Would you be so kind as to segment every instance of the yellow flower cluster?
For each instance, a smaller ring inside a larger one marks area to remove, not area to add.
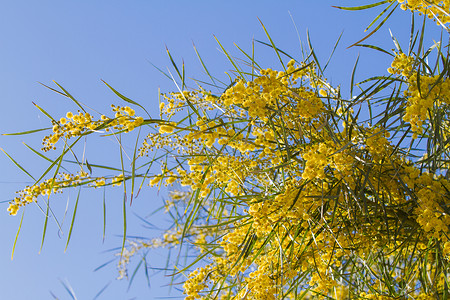
[[[103,121],[107,121],[109,126],[111,126],[115,129],[122,131],[128,132],[133,130],[141,125],[145,120],[141,117],[135,117],[135,111],[128,106],[124,107],[117,106],[111,105],[112,109],[115,113],[115,117],[114,117],[109,124],[109,119],[103,115],[101,118]],[[104,130],[109,131],[109,127]]]
[[[409,88],[403,92],[408,102],[403,120],[411,124],[411,129],[414,134],[414,139],[423,132],[423,123],[429,119],[429,111],[433,110],[436,105],[437,108],[444,104],[450,104],[450,80],[447,78],[442,78],[438,75],[420,74],[416,72],[412,72],[412,64],[414,60],[412,57],[408,57],[403,53],[396,56],[392,65],[393,66],[387,70],[393,74],[400,74],[405,77]]]
[[[59,122],[54,123],[53,128],[53,134],[45,137],[43,140],[43,146],[42,150],[47,151],[52,149],[56,149],[54,145],[63,137],[69,139],[74,136],[78,136],[84,133],[89,130],[96,130],[100,123],[93,121],[93,117],[88,113],[79,112],[79,113],[74,115],[72,112],[67,112],[65,119],[64,117],[59,120]]]
[[[388,72],[392,74],[400,74],[405,77],[409,77],[411,74],[413,67],[414,62],[414,58],[410,56],[408,56],[404,53],[400,53],[395,56],[390,68],[388,68]]]
[[[16,215],[20,207],[22,207],[33,202],[37,201],[38,196],[49,196],[54,193],[62,192],[62,189],[71,186],[75,186],[81,183],[83,179],[89,178],[89,174],[83,171],[79,171],[77,175],[73,174],[62,173],[58,174],[55,178],[48,179],[43,182],[36,184],[32,186],[28,186],[24,189],[16,193],[20,194],[15,199],[10,202],[7,211],[9,211],[10,215]]]
[[[94,186],[95,188],[103,186],[106,184],[105,178],[103,177],[99,177],[95,179]]]
[[[184,292],[187,296],[184,300],[191,300],[198,299],[202,298],[199,293],[200,292],[207,287],[208,276],[209,276],[211,265],[206,266],[195,270],[189,274],[189,278],[186,281],[183,286]]]
[[[328,157],[334,150],[325,144],[320,143],[322,144],[310,146],[308,151],[303,154],[303,158],[306,162],[305,168],[302,175],[302,179],[308,179],[313,180],[317,178],[321,179],[325,179],[324,167],[329,164]]]
[[[115,186],[120,186],[124,180],[124,176],[123,174],[119,174],[119,175],[113,178],[112,181],[112,185]]]
[[[414,212],[417,217],[417,222],[423,229],[427,237],[437,239],[446,242],[449,240],[450,216],[443,205],[446,201],[450,187],[450,182],[442,177],[435,179],[430,173],[424,173],[414,178],[410,178],[413,180],[416,191],[418,205]]]
[[[434,105],[439,106],[443,103],[450,104],[450,80],[446,79],[440,82],[438,81],[440,76],[420,76],[420,86],[418,82],[417,74],[413,74],[409,79],[409,87],[405,94],[408,98],[408,106],[405,113],[404,120],[411,123],[413,132],[422,133],[422,126],[424,121],[428,119],[428,111],[433,109]]]
[[[43,151],[48,151],[56,148],[55,145],[61,138],[69,139],[75,136],[79,136],[99,130],[104,128],[108,132],[111,127],[118,130],[128,132],[141,125],[145,120],[141,117],[134,117],[135,111],[129,107],[121,107],[112,105],[112,109],[115,113],[115,117],[111,119],[103,115],[101,116],[100,120],[94,120],[92,115],[78,111],[78,114],[73,114],[72,112],[68,112],[65,117],[61,117],[59,121],[54,121],[53,129],[53,134],[46,136],[43,140]]]
[[[275,151],[277,144],[283,144],[287,147],[294,142],[295,137],[300,138],[305,125],[315,122],[324,110],[324,106],[315,87],[322,86],[324,82],[315,74],[312,66],[297,67],[293,60],[288,63],[285,71],[280,72],[269,69],[260,70],[260,74],[251,81],[239,80],[220,97],[215,97],[209,92],[203,90],[166,95],[168,104],[160,104],[165,114],[170,115],[174,110],[194,105],[200,109],[212,110],[222,106],[224,114],[222,118],[211,120],[206,116],[202,116],[187,130],[188,134],[182,138],[177,134],[169,138],[163,134],[172,132],[174,126],[168,125],[160,126],[159,134],[150,134],[139,151],[144,155],[150,150],[174,145],[179,154],[186,153],[196,153],[188,162],[191,172],[180,169],[178,171],[181,184],[191,186],[194,190],[199,189],[202,197],[207,196],[212,189],[208,185],[223,186],[225,191],[233,195],[239,195],[244,181],[254,170],[280,163],[284,153]],[[207,168],[212,158],[207,155],[202,155],[203,150],[216,151],[220,149],[237,149],[244,156],[226,155],[222,154],[214,159],[218,162]],[[284,119],[271,119],[275,124],[275,130],[265,123],[271,115],[277,115],[279,107],[283,107]],[[241,115],[244,119],[237,123],[243,123],[246,127],[228,125],[226,120]],[[163,177],[174,178],[171,174],[162,174],[153,178],[150,185],[158,183]],[[289,130],[289,134],[283,138],[282,130]],[[253,172],[252,177],[264,177]],[[301,86],[294,86],[299,82]],[[255,161],[256,154],[259,159]]]
[[[178,112],[180,112],[186,103],[186,101],[192,101],[195,103],[197,102],[198,94],[195,92],[184,91],[181,93],[171,93],[167,95],[163,95],[166,102],[161,102],[159,107],[160,111],[161,119],[165,115],[167,119],[169,119]]]
[[[388,140],[390,133],[378,127],[374,128],[366,128],[365,133],[366,137],[364,138],[364,142],[368,151],[372,157],[374,162],[378,163],[382,163],[382,160],[385,159],[387,154],[389,155],[393,149]]]
[[[246,81],[240,78],[236,84],[224,93],[218,102],[222,102],[225,107],[236,106],[240,108],[241,115],[245,112],[251,118],[259,118],[266,122],[275,109],[276,110],[292,102],[292,98],[296,99],[296,107],[292,108],[299,117],[306,118],[313,118],[323,111],[323,106],[322,102],[317,95],[311,88],[303,87],[292,87],[299,81],[314,73],[313,67],[295,67],[295,61],[291,60],[287,65],[286,71],[277,71],[270,69],[259,70],[261,75],[257,77],[252,81]]]
[[[412,11],[416,11],[426,16],[430,19],[435,20],[438,25],[444,25],[450,22],[450,18],[449,14],[450,8],[450,0],[397,0],[401,5],[401,9],[406,10],[408,9]]]

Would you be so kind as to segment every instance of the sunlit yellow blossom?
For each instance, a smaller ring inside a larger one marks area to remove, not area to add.
[[[160,129],[159,130],[160,133],[171,133],[173,132],[175,128],[173,126],[167,125],[161,125]]]

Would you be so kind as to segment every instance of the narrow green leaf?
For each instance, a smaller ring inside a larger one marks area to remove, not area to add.
[[[17,162],[2,148],[0,148],[1,151],[7,155],[10,160],[19,168],[24,172],[30,177],[34,180],[37,180],[28,172]]]
[[[85,165],[86,165],[91,175],[92,175],[92,168],[87,159],[86,160]]]
[[[225,49],[215,35],[214,37],[225,55],[226,55],[228,59],[231,63],[235,69],[239,74],[242,79],[244,79],[245,78],[242,72],[238,66],[227,51]]]
[[[86,112],[86,111],[76,99],[66,90],[59,84],[55,81],[53,81],[64,93],[66,97],[70,98],[85,114]]]
[[[79,187],[77,196],[74,208],[71,224],[70,226],[67,240],[64,252],[66,252],[71,236],[74,223],[76,215],[78,204],[81,188],[82,187]]]
[[[323,69],[325,71],[328,65],[332,58],[333,54],[334,54],[337,47],[340,41],[343,34],[343,33],[342,31],[338,38],[329,57]]]
[[[147,253],[143,258],[144,262],[144,270],[147,281],[148,288],[149,286],[150,288],[150,280],[148,270],[149,269],[146,258]]]
[[[124,195],[123,204],[123,235],[122,246],[121,253],[120,257],[122,257],[124,249],[125,249],[126,236],[127,232],[127,226],[126,209],[126,195]]]
[[[140,134],[141,128],[139,128],[138,134],[136,140],[133,156],[132,163],[131,182],[131,190],[130,205],[131,207],[134,195],[134,191],[136,171],[136,165],[137,153],[138,145]]]
[[[53,216],[54,216],[58,226],[62,233],[62,229],[53,213],[50,208],[50,197],[51,193],[49,193],[47,200],[47,209],[45,215],[44,225],[41,243],[39,254],[42,250],[46,234],[47,224],[48,224],[49,212],[51,211]],[[61,166],[63,156],[61,155],[58,159],[58,164],[53,176],[53,180],[51,185],[50,187],[50,191],[54,190],[53,189],[54,180],[55,180],[59,170]],[[65,147],[62,152],[65,153]]]
[[[103,80],[101,81],[109,88],[119,97],[123,100],[127,102],[135,105],[141,108],[146,112],[149,117],[150,118],[151,118],[150,114],[147,111],[143,106],[136,102],[128,98],[120,93],[112,87],[106,82]]]
[[[35,183],[39,182],[55,165],[58,161],[64,157],[64,156],[69,150],[72,147],[78,142],[81,137],[80,137],[73,143],[67,148],[69,149],[65,149],[61,155],[56,159],[52,162],[52,163],[43,173],[40,177]]]
[[[380,47],[372,45],[364,44],[357,44],[354,46],[359,47],[363,47],[379,51],[389,55],[390,56],[395,57],[395,55],[390,52],[389,52],[385,50]]]
[[[275,45],[271,37],[261,20],[258,17],[258,19],[260,23],[263,28],[263,29],[271,44],[273,49],[274,49],[282,67],[286,72],[285,66],[278,51],[278,49]]]
[[[179,77],[182,81],[182,89],[184,89],[184,85],[185,87],[183,80],[183,76],[180,71],[171,54],[170,53],[169,49],[168,48],[166,44],[165,48],[166,46],[166,51],[172,64],[176,71]]]
[[[67,97],[67,95],[53,88],[51,88],[51,87],[40,82],[38,82],[38,83],[51,90],[63,96]]]
[[[185,64],[183,59],[182,64],[182,79],[181,77],[182,83],[182,88],[184,89],[186,87],[185,78]]]
[[[259,65],[254,59],[254,54],[253,52],[251,57],[249,54],[248,54],[237,45],[235,44],[236,47],[251,61],[252,65],[252,70],[256,69],[254,68],[263,69]],[[269,44],[265,43],[265,44],[270,46]],[[254,76],[253,72],[251,75]],[[259,42],[262,43],[264,42]],[[253,50],[254,52],[254,49]]]
[[[183,97],[183,98],[191,109],[193,110],[196,115],[200,118],[201,118],[201,116],[197,109],[195,107],[192,103],[188,98],[184,96],[183,91],[178,85],[175,80],[173,76],[169,70],[169,73],[171,77],[173,82],[177,88],[179,92]]]
[[[169,78],[167,79],[171,79],[169,75],[165,72],[155,65],[153,63],[149,62],[151,65],[165,76]]]
[[[44,114],[50,119],[54,122],[56,123],[56,120],[48,113],[42,108],[35,103],[33,102],[32,101],[33,105],[34,105]]]
[[[46,234],[46,231],[48,222],[50,206],[50,196],[47,200],[47,207],[46,212],[44,218],[45,218],[44,222],[44,226],[42,236],[40,248],[39,253],[40,254],[42,250]]]
[[[61,283],[69,294],[73,300],[77,300],[77,298],[73,289],[70,285],[71,284],[67,284],[67,285],[62,281],[60,280]]]
[[[90,164],[88,165],[92,168],[96,168],[108,170],[117,171],[122,171],[122,169],[113,167],[111,167],[103,165],[94,164]],[[65,159],[62,161],[74,164],[78,164],[79,165],[80,163],[76,161],[70,160],[65,160]],[[80,164],[83,165],[84,165],[88,166],[84,163]]]
[[[359,61],[359,53],[358,55],[353,68],[351,77],[350,90],[350,97],[353,98],[354,79],[355,77],[357,65]]]
[[[111,283],[111,281],[105,285],[95,296],[93,299],[94,300],[96,300],[106,289]]]
[[[394,3],[395,2],[391,2],[382,12],[377,15],[367,27],[364,31],[365,32],[371,28],[373,24],[374,25],[386,12]],[[397,6],[398,8],[398,2],[396,6],[394,9],[395,10]]]
[[[295,59],[292,56],[282,50],[278,48],[276,48],[276,52],[277,51],[282,54],[291,59]],[[254,40],[257,42],[263,45],[267,46],[271,48],[272,48],[274,47],[270,44],[263,41],[258,40]]]
[[[12,261],[14,256],[15,250],[15,249],[19,234],[20,233],[23,220],[25,209],[25,207],[22,212],[22,214],[18,229],[15,237],[12,250],[11,259]]]
[[[398,3],[385,18],[377,27],[363,38],[355,43],[346,48],[347,49],[357,45],[358,44],[366,40],[367,39],[379,30],[384,24],[392,14],[395,11],[396,7],[397,9]]]
[[[351,7],[331,6],[335,8],[337,8],[343,10],[355,11],[359,10],[363,10],[371,8],[387,3],[392,2],[389,0],[386,0],[375,3],[366,5]]]
[[[59,300],[60,298],[55,295],[54,295],[52,291],[49,291],[49,292],[53,298],[55,300]]]
[[[103,192],[103,232],[102,239],[103,243],[105,241],[106,231],[106,196],[105,192],[106,190],[104,187]]]
[[[312,44],[309,33],[309,30],[307,30],[307,38],[308,46],[310,51],[310,55],[312,55],[317,66],[320,71],[320,73],[323,73],[323,71],[320,65],[319,59],[318,59],[316,55],[313,47]]]
[[[93,270],[93,272],[97,272],[99,270],[103,268],[109,264],[116,261],[116,258],[114,258],[104,263]],[[118,249],[113,249],[116,250]]]
[[[400,44],[393,34],[391,30],[389,28],[389,31],[391,38],[393,41],[395,48],[396,46],[397,52],[403,53],[403,49],[402,51]]]
[[[23,135],[39,132],[51,129],[53,128],[49,127],[48,128],[44,128],[40,129],[32,130],[22,132],[12,133],[4,133],[0,135],[3,135],[7,136],[18,135]]]
[[[212,75],[210,73],[208,69],[202,59],[194,43],[193,42],[193,47],[196,54],[203,68],[211,80],[212,83],[215,84],[216,84],[214,79]]]
[[[143,261],[143,259],[141,259],[137,266],[136,266],[130,279],[129,282],[127,289],[128,292],[131,287],[132,283],[133,282],[136,275],[139,269],[142,265]]]
[[[36,150],[24,142],[23,143],[24,145],[34,153],[41,157],[42,158],[48,161],[52,162],[54,161],[49,158],[45,156],[41,153]]]

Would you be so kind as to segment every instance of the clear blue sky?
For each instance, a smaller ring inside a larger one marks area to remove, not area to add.
[[[388,57],[360,48],[345,49],[364,35],[363,30],[380,9],[363,12],[345,12],[334,9],[330,5],[352,5],[368,1],[321,0],[267,1],[105,1],[65,1],[43,0],[39,1],[3,1],[0,11],[0,102],[2,106],[0,133],[14,132],[49,126],[48,119],[33,106],[33,101],[57,117],[77,108],[70,101],[43,87],[38,82],[53,86],[52,80],[56,80],[82,102],[95,109],[105,112],[111,103],[124,105],[99,79],[104,80],[130,98],[142,104],[157,116],[158,88],[164,91],[176,90],[173,84],[150,64],[165,69],[170,63],[165,52],[165,44],[179,63],[184,60],[188,77],[205,78],[192,46],[193,41],[211,72],[221,78],[226,78],[224,72],[232,69],[213,38],[214,34],[228,50],[237,55],[233,42],[249,51],[252,38],[267,41],[257,17],[264,23],[279,48],[300,59],[301,55],[297,34],[289,13],[290,12],[304,42],[307,28],[320,60],[326,61],[337,38],[343,31],[343,37],[327,72],[327,78],[334,84],[348,89],[350,75],[357,55],[361,52],[359,77],[384,72],[390,63]],[[59,280],[71,285],[79,299],[92,299],[106,284],[111,283],[97,299],[153,299],[169,296],[165,286],[170,280],[161,274],[151,277],[151,289],[147,287],[141,273],[127,293],[127,281],[115,281],[117,274],[114,263],[94,273],[94,269],[113,258],[108,250],[120,246],[122,226],[120,189],[107,191],[107,223],[106,240],[102,244],[102,191],[82,191],[75,225],[68,251],[64,253],[65,244],[76,192],[72,191],[54,199],[52,205],[61,222],[69,199],[69,209],[63,225],[64,234],[59,233],[54,220],[50,219],[46,239],[42,253],[38,255],[43,227],[43,213],[33,204],[27,208],[14,259],[10,261],[11,249],[21,216],[9,217],[6,208],[15,191],[32,182],[0,152],[0,187],[1,193],[0,218],[1,233],[0,262],[0,299],[18,300],[37,299],[53,299],[50,290],[61,299],[71,299]],[[25,141],[36,148],[40,147],[41,133],[30,136],[0,136],[0,145],[34,175],[38,176],[48,165],[32,154],[21,142]],[[149,191],[135,200],[128,214],[128,235],[148,236],[148,232],[134,215],[144,216],[161,204],[162,195]],[[410,17],[409,13],[399,11],[387,25],[369,40],[393,48],[388,29],[392,28],[405,47],[408,40]],[[118,150],[110,140],[88,150],[103,163],[118,158]],[[270,52],[260,46],[255,54],[263,66],[278,68],[277,58]],[[149,255],[149,263],[156,268],[163,265],[165,258],[161,252]],[[149,220],[164,228],[160,217]],[[182,298],[180,293],[173,289],[170,296]]]

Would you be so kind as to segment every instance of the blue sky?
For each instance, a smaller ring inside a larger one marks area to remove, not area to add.
[[[232,68],[214,40],[214,34],[232,54],[240,55],[232,43],[250,51],[252,38],[268,41],[257,18],[262,21],[278,46],[300,60],[302,58],[294,22],[304,43],[307,29],[320,60],[326,61],[339,35],[343,32],[341,42],[326,74],[333,85],[341,85],[344,93],[348,93],[350,76],[357,54],[361,54],[358,78],[384,72],[390,63],[389,57],[361,48],[345,48],[364,36],[363,30],[380,9],[363,12],[342,12],[330,5],[353,5],[369,1],[318,0],[274,1],[67,1],[43,0],[39,1],[3,1],[0,11],[0,101],[3,113],[0,119],[0,133],[14,132],[49,126],[48,119],[33,106],[32,101],[58,117],[77,108],[71,102],[37,83],[53,86],[52,79],[56,81],[86,105],[103,112],[108,111],[111,103],[124,105],[100,80],[102,79],[127,96],[145,106],[152,113],[157,116],[158,90],[169,92],[176,89],[172,82],[162,75],[152,64],[165,70],[170,63],[165,51],[166,44],[177,63],[185,62],[187,77],[206,78],[193,48],[194,42],[211,73],[226,80],[225,72]],[[61,299],[71,299],[61,281],[72,286],[78,299],[92,299],[104,286],[109,285],[97,299],[155,299],[168,296],[182,297],[175,289],[168,295],[168,278],[159,273],[151,277],[151,289],[147,287],[143,276],[139,275],[127,293],[128,282],[114,280],[117,276],[115,265],[111,264],[96,272],[92,270],[113,258],[112,252],[104,252],[120,246],[122,233],[121,196],[119,189],[106,191],[107,211],[106,240],[102,242],[102,192],[82,190],[77,217],[68,251],[64,252],[76,191],[71,191],[55,198],[52,203],[55,214],[64,220],[62,234],[51,218],[43,250],[38,254],[42,235],[43,214],[35,205],[27,208],[14,259],[9,258],[21,216],[10,217],[6,211],[7,202],[1,203],[0,220],[1,231],[0,264],[3,271],[0,280],[0,299],[22,300],[29,299],[52,299],[50,291]],[[49,165],[29,152],[22,142],[39,149],[42,135],[38,133],[30,136],[0,136],[0,146],[16,159],[34,175],[38,176]],[[144,217],[159,205],[164,194],[149,190],[134,201],[128,212],[128,235],[146,236],[150,234],[134,214]],[[12,200],[15,191],[30,183],[29,178],[16,167],[3,153],[0,157],[0,179],[1,201]],[[394,47],[389,35],[388,27],[406,47],[409,36],[410,13],[398,11],[392,20],[369,40],[390,49]],[[100,164],[118,159],[118,150],[111,141],[106,140],[88,149]],[[274,54],[260,45],[255,54],[262,66],[277,68],[279,64]],[[165,261],[164,253],[154,252],[148,258],[153,267],[162,266]],[[153,217],[150,221],[162,227],[166,225],[161,217]],[[63,219],[67,204],[69,213]]]

